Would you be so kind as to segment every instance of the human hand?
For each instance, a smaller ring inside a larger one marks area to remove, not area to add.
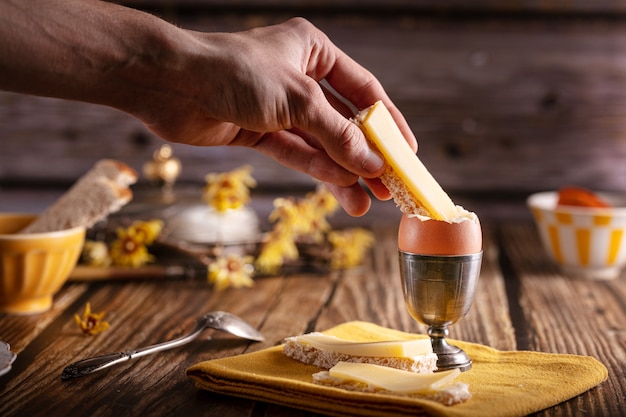
[[[389,199],[389,192],[376,178],[382,173],[384,164],[380,156],[369,147],[361,130],[347,118],[354,116],[350,108],[323,89],[319,82],[324,80],[358,109],[365,108],[381,98],[389,108],[411,146],[416,149],[416,141],[406,122],[392,103],[375,77],[331,43],[328,37],[304,19],[296,18],[281,24],[232,34],[188,32],[193,49],[189,60],[185,61],[173,92],[179,93],[168,98],[166,106],[144,106],[139,117],[156,133],[168,140],[196,145],[229,145],[250,147],[268,155],[286,166],[304,172],[325,183],[348,213],[356,216],[364,214],[369,209],[370,199],[359,183],[359,177],[363,178],[376,198]]]
[[[347,119],[353,115],[348,106],[323,90],[320,81],[324,80],[357,109],[368,107],[378,100],[384,100],[413,150],[418,146],[407,124],[374,76],[336,47],[327,36],[304,19],[296,18],[281,24],[233,34],[193,32],[181,29],[149,14],[107,2],[79,0],[34,5],[36,0],[18,2],[0,2],[0,11],[6,25],[0,26],[0,88],[12,91],[109,105],[133,115],[166,140],[202,146],[220,145],[247,146],[268,155],[287,166],[302,171],[326,183],[344,209],[352,215],[363,215],[371,205],[369,196],[359,185],[362,177],[377,198],[388,199],[390,194],[377,178],[383,171],[383,160],[369,147],[361,130]],[[47,37],[30,36],[44,28]]]
[[[268,155],[286,166],[302,171],[325,183],[348,213],[361,216],[369,209],[370,199],[359,183],[361,177],[377,198],[388,199],[390,194],[377,178],[383,171],[383,160],[369,147],[361,130],[348,119],[354,115],[349,107],[323,89],[320,82],[324,80],[357,109],[368,107],[378,100],[384,101],[413,149],[417,148],[416,141],[403,117],[390,100],[377,79],[333,44],[326,35],[304,19],[296,18],[281,24],[237,33],[203,33],[183,30],[152,15],[108,2],[76,0],[33,5],[37,0],[24,0],[20,2],[0,2],[0,15],[6,17],[0,31],[0,88],[12,91],[102,104],[117,108],[135,116],[154,132],[166,140],[201,146],[221,145],[246,146]]]

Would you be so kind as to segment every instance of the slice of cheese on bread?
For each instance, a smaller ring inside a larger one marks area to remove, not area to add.
[[[422,393],[434,391],[443,387],[454,380],[462,372],[458,369],[454,369],[440,372],[425,374],[413,373],[374,364],[354,363],[340,362],[329,370],[329,376],[340,379],[356,381],[377,387],[383,390],[400,394]]]
[[[439,402],[445,405],[452,405],[467,401],[471,396],[467,384],[454,381],[462,372],[458,369],[454,369],[435,373],[421,374],[404,371],[374,364],[340,362],[329,370],[313,374],[313,383],[353,391],[377,393],[428,399]]]
[[[345,390],[429,399],[447,405],[452,405],[465,401],[471,397],[467,384],[456,382],[455,378],[460,374],[459,370],[436,372],[437,355],[433,353],[430,339],[401,340],[364,342],[347,340],[316,332],[287,338],[283,347],[283,353],[287,356],[306,364],[316,366],[324,370],[312,374],[312,383]]]
[[[418,214],[432,218],[436,220],[451,221],[459,216],[458,208],[430,173],[408,144],[387,108],[381,100],[360,112],[353,120],[361,129],[368,140],[382,155],[387,164],[387,170],[381,177],[381,181],[389,190],[395,202],[402,211],[409,214]]]
[[[358,342],[345,340],[331,335],[327,335],[319,332],[315,332],[295,337],[298,343],[310,345],[320,350],[333,351],[339,353],[355,356],[396,357],[410,357],[428,354],[433,352],[431,343],[429,339],[402,340],[394,341]]]
[[[39,233],[63,230],[75,227],[82,226],[87,228],[111,214],[117,211],[131,200],[133,196],[129,186],[137,181],[138,177],[136,171],[119,161],[108,159],[104,159],[99,161],[86,173],[65,193],[43,212],[20,233]]]
[[[332,336],[316,332],[287,338],[283,347],[283,352],[286,356],[304,363],[327,369],[331,368],[340,362],[358,362],[382,365],[411,372],[430,373],[436,370],[437,355],[433,353],[431,344],[429,339],[408,340],[373,342],[359,342],[342,339]]]

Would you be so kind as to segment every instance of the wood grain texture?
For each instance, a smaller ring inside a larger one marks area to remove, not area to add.
[[[626,312],[624,301],[624,276],[615,281],[599,282],[571,279],[560,275],[543,250],[535,229],[526,225],[517,225],[506,228],[503,232],[503,245],[514,266],[516,276],[509,278],[519,280],[519,301],[524,311],[530,350],[593,356],[603,362],[609,369],[609,379],[599,387],[569,403],[555,415],[562,415],[582,413],[586,415],[622,415],[626,409],[626,399],[623,395],[626,377],[626,346],[624,342],[625,324],[615,321],[616,316],[623,316]],[[549,409],[545,415],[552,415]]]
[[[349,271],[334,271],[327,274],[299,274],[259,278],[253,288],[216,292],[203,280],[153,280],[67,284],[58,295],[55,309],[49,313],[31,317],[0,315],[0,335],[20,351],[11,373],[0,378],[0,414],[7,417],[64,415],[83,416],[158,416],[181,415],[216,416],[313,416],[309,413],[284,407],[198,391],[183,372],[187,367],[200,361],[240,354],[276,345],[286,337],[306,331],[321,330],[352,320],[363,320],[402,330],[424,333],[425,329],[410,318],[403,302],[398,273],[395,227],[374,227],[377,244],[363,266]],[[527,349],[537,351],[592,355],[609,368],[609,381],[575,398],[536,415],[544,416],[621,416],[625,410],[626,318],[624,277],[608,282],[572,281],[560,275],[541,248],[536,231],[531,223],[520,222],[485,227],[485,255],[475,302],[466,318],[451,328],[451,337],[484,344],[503,350]],[[179,336],[190,330],[196,317],[209,310],[226,310],[239,315],[260,329],[268,339],[262,343],[250,343],[210,329],[199,339],[186,346],[132,361],[87,377],[63,382],[60,378],[61,369],[70,362],[93,355],[130,349]],[[96,311],[105,310],[112,327],[109,331],[92,337],[82,335],[73,321],[73,314],[81,312],[88,300]]]
[[[450,192],[479,193],[526,192],[573,183],[602,190],[626,190],[626,128],[624,115],[626,107],[626,27],[620,17],[580,13],[567,17],[538,13],[531,16],[511,14],[466,15],[424,14],[409,10],[384,13],[383,2],[371,2],[381,9],[381,13],[359,12],[323,13],[324,9],[302,9],[303,15],[323,30],[340,47],[377,76],[406,117],[420,142],[420,157],[442,185]],[[0,98],[0,135],[4,144],[0,153],[0,183],[70,183],[101,157],[118,158],[139,169],[162,142],[129,115],[101,106],[1,93]],[[182,182],[202,183],[205,173],[232,169],[244,163],[251,163],[261,187],[311,187],[312,181],[306,175],[294,172],[251,150],[236,148],[203,148],[175,145],[175,153],[183,160]],[[182,12],[164,5],[158,12],[182,27],[207,31],[233,31],[280,22],[299,13],[290,8],[260,7],[219,12],[201,8],[198,1],[198,12]],[[582,2],[515,2],[516,7],[559,8],[585,9]],[[492,2],[478,2],[486,8]]]

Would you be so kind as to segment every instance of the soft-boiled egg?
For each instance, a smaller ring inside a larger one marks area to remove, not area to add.
[[[399,227],[398,238],[398,247],[400,251],[423,255],[465,255],[477,253],[482,250],[482,234],[479,219],[475,214],[465,211],[463,215],[449,222],[416,215],[403,214]]]

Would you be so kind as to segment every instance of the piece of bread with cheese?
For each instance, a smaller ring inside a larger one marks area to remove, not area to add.
[[[430,373],[436,370],[437,355],[433,353],[431,344],[429,339],[418,339],[410,341],[395,341],[362,343],[340,339],[336,337],[317,332],[286,338],[283,347],[283,352],[286,356],[304,363],[317,366],[328,370],[340,362],[351,362],[368,363],[382,365],[415,373]]]
[[[311,375],[313,383],[353,391],[386,394],[433,400],[445,405],[451,405],[466,401],[471,397],[468,385],[454,380],[461,373],[458,369],[436,372],[437,355],[433,353],[430,339],[400,340],[395,341],[361,342],[346,340],[316,332],[287,338],[283,346],[283,353],[287,356],[306,364],[324,369]]]
[[[455,381],[456,377],[462,373],[459,369],[454,369],[440,372],[425,374],[418,374],[373,364],[340,362],[328,371],[323,371],[313,374],[313,383],[353,391],[387,394],[391,395],[432,400],[448,406],[464,402],[471,398],[468,384]]]
[[[448,195],[436,181],[408,144],[387,108],[382,101],[378,101],[374,104],[360,112],[351,120],[359,126],[368,140],[382,155],[387,165],[386,170],[381,177],[381,181],[389,190],[395,202],[403,213],[422,215],[436,220],[451,221],[461,216],[460,207],[455,205]]]
[[[86,173],[65,193],[37,217],[34,221],[21,231],[21,233],[38,233],[62,230],[80,226],[87,228],[118,210],[132,200],[133,195],[129,186],[136,182],[138,177],[136,171],[123,163],[112,159],[104,159],[99,161]]]

